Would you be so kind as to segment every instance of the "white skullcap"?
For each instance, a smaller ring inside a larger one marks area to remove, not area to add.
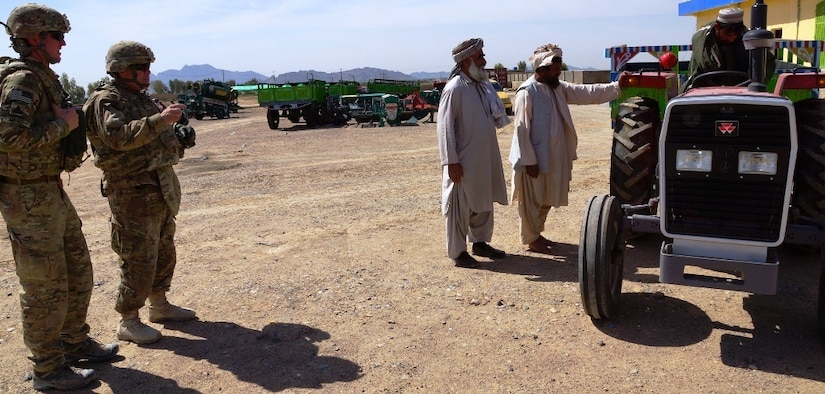
[[[728,24],[735,24],[743,22],[744,11],[740,8],[733,7],[731,8],[727,8],[721,9],[718,13],[716,20],[718,22]]]

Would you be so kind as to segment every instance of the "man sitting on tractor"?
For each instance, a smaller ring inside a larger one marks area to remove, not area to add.
[[[744,33],[748,30],[743,21],[744,10],[733,7],[720,10],[715,21],[698,30],[692,37],[692,53],[688,70],[688,80],[685,86],[691,86],[696,77],[701,74],[716,71],[738,71],[744,73],[741,78],[731,75],[726,78],[716,78],[703,85],[724,85],[734,84],[745,81],[749,66],[749,57],[742,40]],[[769,55],[766,70],[766,80],[772,76],[775,68],[775,59],[774,55]],[[740,79],[732,82],[736,78]]]

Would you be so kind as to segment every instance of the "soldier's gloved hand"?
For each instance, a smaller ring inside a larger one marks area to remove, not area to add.
[[[196,134],[194,129],[192,126],[176,123],[174,127],[175,134],[179,143],[185,148],[190,148],[195,146]]]

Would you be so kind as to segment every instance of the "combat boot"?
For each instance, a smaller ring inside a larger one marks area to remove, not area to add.
[[[105,345],[96,340],[88,337],[86,340],[78,344],[70,344],[63,342],[62,347],[64,350],[64,356],[67,362],[74,364],[80,362],[99,362],[108,361],[114,358],[117,354],[120,346],[116,343],[107,344]]]
[[[188,321],[196,318],[196,312],[190,309],[176,306],[168,302],[166,298],[165,292],[156,292],[149,295],[150,304],[149,309],[149,321],[156,323],[166,321]]]
[[[137,311],[133,312],[123,314],[117,330],[117,336],[119,340],[130,341],[137,344],[149,344],[158,341],[162,336],[161,332],[141,322]]]
[[[62,366],[46,374],[32,373],[33,389],[40,391],[52,390],[52,389],[65,391],[79,389],[89,384],[97,379],[94,369],[83,369],[72,367],[67,364],[63,364]]]

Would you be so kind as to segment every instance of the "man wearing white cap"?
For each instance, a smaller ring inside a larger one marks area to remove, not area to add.
[[[572,163],[576,158],[577,136],[567,104],[591,104],[604,103],[617,98],[620,93],[618,82],[606,84],[573,84],[558,80],[562,67],[562,49],[553,44],[548,44],[536,49],[530,59],[535,73],[517,89],[514,105],[514,133],[509,159],[514,169],[512,199],[518,202],[518,210],[521,221],[520,229],[521,241],[532,252],[550,254],[551,241],[541,235],[550,208],[568,205],[569,184],[572,178]]]
[[[493,203],[507,204],[506,185],[496,131],[496,127],[502,127],[510,123],[503,105],[489,82],[484,66],[483,39],[473,38],[462,42],[451,51],[456,64],[444,89],[439,103],[437,119],[437,131],[442,172],[442,211],[446,219],[447,253],[457,267],[477,267],[480,263],[467,253],[467,240],[473,243],[472,251],[474,255],[496,259],[505,257],[506,253],[489,245],[493,230]]]
[[[743,36],[747,29],[743,22],[744,10],[734,7],[721,9],[718,13],[715,21],[698,30],[692,37],[692,52],[688,70],[689,80],[687,86],[700,74],[715,71],[738,71],[747,73],[749,66],[749,54],[745,49],[742,40]],[[766,76],[769,80],[775,70],[775,57],[769,53]]]

